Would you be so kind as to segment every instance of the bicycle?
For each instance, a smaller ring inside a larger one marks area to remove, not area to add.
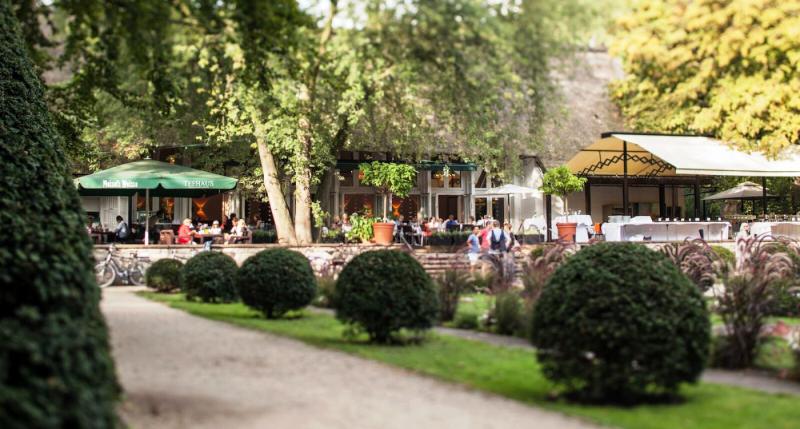
[[[143,285],[145,281],[145,274],[149,257],[139,257],[137,252],[132,252],[130,257],[119,256],[115,254],[115,245],[112,243],[109,247],[104,261],[95,265],[95,275],[97,283],[100,288],[104,288],[112,284],[118,276],[127,283],[139,286]]]

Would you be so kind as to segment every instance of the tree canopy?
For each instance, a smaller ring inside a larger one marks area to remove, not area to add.
[[[364,0],[361,8],[341,8],[337,0],[326,1],[321,18],[301,9],[295,0],[165,1],[112,2],[86,0],[54,2],[45,12],[54,18],[55,35],[47,40],[63,49],[56,61],[39,61],[42,68],[62,66],[70,70],[66,80],[50,85],[51,107],[75,149],[73,158],[87,169],[172,149],[173,156],[190,158],[193,166],[225,174],[231,169],[245,178],[246,189],[269,198],[280,237],[309,241],[312,192],[341,149],[387,152],[412,160],[442,155],[478,162],[497,177],[511,177],[520,165],[519,154],[532,151],[542,143],[544,119],[555,110],[556,90],[550,76],[554,59],[571,50],[587,0],[497,2],[481,0],[418,0],[399,2]],[[17,13],[28,21],[37,13],[27,0],[18,0]],[[37,32],[27,35],[30,51],[47,54]],[[294,226],[286,208],[288,198],[294,198]],[[339,17],[349,25],[333,25]]]
[[[748,150],[761,150],[772,155],[791,145],[800,143],[800,2],[779,0],[644,0],[639,2],[632,12],[618,21],[613,52],[623,57],[626,78],[613,86],[613,95],[631,126],[638,130],[710,134]]]

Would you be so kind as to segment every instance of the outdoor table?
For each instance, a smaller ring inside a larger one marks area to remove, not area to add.
[[[220,240],[224,240],[224,235],[222,234],[207,234],[197,233],[193,235],[193,239],[197,239],[200,244],[204,243],[208,241],[212,241],[216,239],[216,238],[220,238]]]
[[[592,216],[588,215],[568,215],[568,221],[570,222],[577,223],[575,241],[579,243],[585,243],[589,241],[589,234],[594,232]],[[558,237],[557,223],[567,223],[567,216],[557,216],[553,222],[552,227],[555,237]]]
[[[105,244],[112,240],[114,236],[114,232],[108,231],[104,231],[102,232],[90,232],[90,236],[95,244]]]
[[[694,239],[701,238],[701,231],[703,231],[702,238],[708,241],[720,241],[727,240],[731,223],[722,221],[703,221],[701,222],[664,222],[642,223],[609,223],[603,224],[602,229],[607,241],[643,241],[645,237],[649,237],[651,241],[682,241],[686,239]]]
[[[783,236],[793,238],[800,238],[800,222],[786,221],[781,221],[777,222],[753,222],[750,227],[751,234],[758,235],[769,234],[773,236]]]

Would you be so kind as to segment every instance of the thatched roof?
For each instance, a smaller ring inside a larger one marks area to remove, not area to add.
[[[561,91],[564,113],[556,116],[547,126],[544,146],[536,153],[546,167],[553,167],[564,163],[582,148],[590,144],[600,137],[601,132],[613,130],[617,131],[625,130],[622,117],[619,110],[610,99],[608,91],[610,82],[624,77],[619,59],[612,58],[604,49],[582,51],[576,55],[574,62],[554,73],[553,77],[558,84]]]

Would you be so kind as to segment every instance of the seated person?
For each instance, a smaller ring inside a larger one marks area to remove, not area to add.
[[[128,226],[124,221],[122,217],[118,215],[116,218],[118,224],[115,230],[115,235],[116,241],[125,241],[129,238],[130,234],[130,230]]]
[[[460,228],[459,222],[456,220],[452,214],[448,216],[448,220],[445,223],[445,230],[449,232],[459,230]]]
[[[214,220],[211,227],[209,231],[211,235],[212,234],[217,235],[222,234],[222,229],[219,222],[220,221]]]
[[[187,244],[192,243],[195,234],[191,220],[189,218],[185,218],[178,230],[177,244]]]
[[[239,219],[236,224],[231,230],[231,232],[226,238],[226,243],[232,244],[243,240],[247,234],[247,227],[244,219]]]

